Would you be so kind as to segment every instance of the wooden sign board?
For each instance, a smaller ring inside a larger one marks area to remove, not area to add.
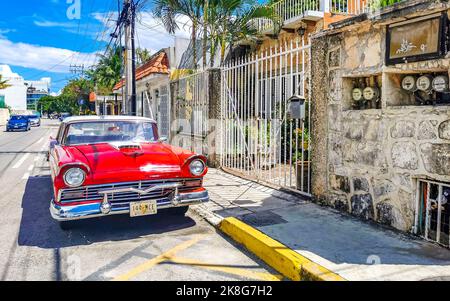
[[[389,65],[407,62],[412,62],[438,58],[444,56],[447,50],[448,19],[446,14],[440,14],[414,19],[388,26],[387,30],[386,53],[386,64]]]

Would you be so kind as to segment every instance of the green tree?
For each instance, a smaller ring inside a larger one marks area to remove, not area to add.
[[[150,60],[151,56],[151,54],[149,50],[142,48],[137,48],[136,51],[136,55],[138,63],[138,65],[141,65],[145,63]]]
[[[5,89],[11,86],[12,85],[7,84],[8,81],[6,80],[2,80],[2,75],[0,75],[0,90]]]
[[[177,20],[178,17],[183,16],[188,18],[191,22],[191,38],[193,49],[193,61],[194,69],[197,69],[198,56],[197,55],[197,35],[199,27],[202,22],[202,17],[204,6],[204,0],[155,0],[153,12],[156,18],[160,19],[166,29],[170,34],[174,34],[179,27]]]
[[[221,64],[223,64],[225,58],[225,54],[227,46],[232,50],[236,43],[242,41],[246,41],[255,44],[260,36],[260,33],[255,25],[256,21],[263,19],[273,23],[273,34],[278,34],[281,28],[281,22],[280,18],[276,13],[273,6],[274,1],[270,1],[266,4],[262,5],[254,1],[244,0],[210,0],[217,1],[218,14],[216,12],[217,20],[211,20],[211,26],[216,26],[215,32],[212,36],[216,44],[220,44],[220,52]]]
[[[95,87],[97,92],[101,94],[109,95],[112,91],[113,87],[120,81],[122,76],[123,63],[120,46],[109,50],[104,54],[99,55],[99,60],[96,66],[87,72],[87,76],[93,87]]]

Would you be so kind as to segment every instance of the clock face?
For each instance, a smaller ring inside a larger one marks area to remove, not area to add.
[[[371,87],[368,87],[364,89],[363,93],[364,99],[369,100],[373,100],[377,98],[377,93],[375,89]]]
[[[438,76],[436,77],[435,77],[432,83],[433,89],[438,92],[444,92],[448,90],[448,78],[445,76]]]
[[[427,91],[431,90],[431,79],[427,76],[421,76],[423,77],[419,77],[417,81],[417,88],[422,91]]]
[[[407,91],[413,92],[417,90],[416,85],[416,79],[412,76],[406,76],[402,81],[402,88]]]
[[[362,100],[363,96],[363,93],[361,89],[359,88],[355,88],[354,90],[353,88],[352,94],[353,100],[358,101]]]

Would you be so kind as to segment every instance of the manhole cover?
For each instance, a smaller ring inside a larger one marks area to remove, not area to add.
[[[280,216],[274,213],[269,211],[265,211],[265,212],[254,213],[243,216],[242,221],[254,227],[260,227],[287,223],[287,221],[285,220]]]

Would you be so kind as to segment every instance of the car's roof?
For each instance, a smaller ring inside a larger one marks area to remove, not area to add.
[[[117,116],[75,116],[66,118],[63,122],[66,123],[72,123],[90,121],[144,121],[148,122],[157,123],[152,119],[144,117],[131,116],[123,115],[119,115]]]

